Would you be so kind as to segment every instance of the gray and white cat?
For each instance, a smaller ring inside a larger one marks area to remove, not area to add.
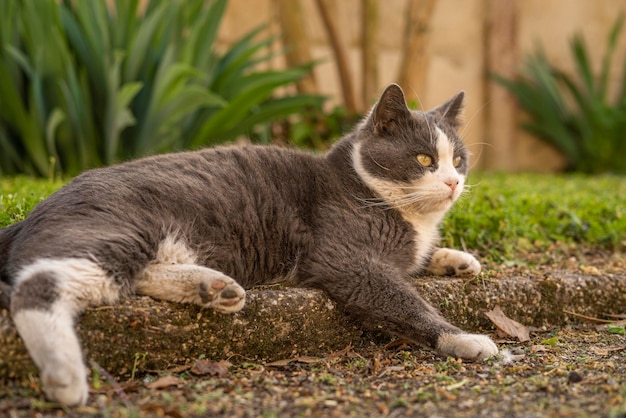
[[[462,192],[468,169],[468,154],[456,129],[463,99],[462,92],[443,105],[428,112],[408,110],[401,88],[390,84],[368,116],[323,157],[275,147],[226,147],[151,157],[86,172],[38,205],[25,220],[0,230],[0,279],[11,286],[10,310],[16,326],[40,372],[44,393],[51,399],[67,405],[84,404],[88,397],[85,366],[74,326],[75,317],[88,306],[111,304],[134,293],[159,299],[193,303],[222,312],[235,312],[243,308],[246,288],[287,278],[303,287],[322,289],[346,312],[358,318],[365,326],[375,326],[432,348],[442,355],[480,361],[498,353],[496,345],[486,336],[465,333],[449,323],[418,294],[407,278],[424,270],[443,275],[476,275],[481,266],[470,253],[436,247],[440,220]]]

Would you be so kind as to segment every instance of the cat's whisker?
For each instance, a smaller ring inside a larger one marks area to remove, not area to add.
[[[487,101],[474,112],[470,117],[464,124],[464,126],[460,133],[462,137],[465,135],[466,131],[468,131],[472,124],[474,120],[483,110],[489,103],[489,101]]]
[[[386,167],[381,164],[372,156],[371,151],[372,150],[368,150],[368,155],[373,162],[378,166],[384,170],[389,171],[392,169]]]
[[[418,93],[414,87],[412,86],[410,86],[411,90],[413,94],[416,99],[419,109],[423,109],[423,104]]]
[[[472,188],[480,185],[481,183],[482,185],[482,181],[478,181],[477,183],[467,183],[465,184],[465,188]]]
[[[436,139],[434,137],[434,130],[431,128],[429,118],[427,117],[425,117],[426,124],[428,128],[429,136],[429,140],[431,143],[435,143],[436,141]]]
[[[475,142],[467,144],[467,147],[470,148],[475,145],[480,145],[481,147],[488,146],[494,149],[496,148],[492,144],[485,142]]]
[[[386,200],[382,199],[377,199],[371,198],[373,199],[366,199],[360,198],[357,200],[364,204],[363,208],[364,207],[372,207],[387,206],[391,205]]]
[[[478,143],[473,143],[469,145],[481,145],[481,147],[479,153],[477,157],[472,159],[473,160],[470,169],[473,169],[480,160],[481,157],[484,149],[484,146],[488,146],[492,148],[492,150],[496,148],[491,144],[485,142],[482,142]]]
[[[418,193],[414,193],[416,194],[411,194],[399,197],[400,198],[395,199],[391,202],[390,202],[393,206],[398,207],[404,207],[414,205],[418,203],[423,203],[432,200],[428,197]]]

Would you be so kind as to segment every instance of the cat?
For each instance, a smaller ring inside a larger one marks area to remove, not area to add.
[[[114,303],[134,293],[164,300],[193,303],[225,313],[240,311],[245,303],[245,288],[283,280],[291,280],[298,286],[324,290],[344,311],[364,323],[433,348],[438,354],[477,361],[496,355],[499,350],[488,336],[465,333],[445,320],[438,311],[423,300],[408,279],[424,270],[437,275],[478,275],[482,266],[470,253],[437,247],[438,225],[455,200],[462,194],[468,169],[468,153],[457,131],[463,104],[463,91],[430,112],[410,110],[399,85],[388,85],[368,115],[324,155],[269,146],[222,147],[148,157],[86,172],[39,204],[26,219],[0,230],[0,279],[11,287],[10,310],[14,323],[40,373],[44,393],[50,399],[69,406],[85,404],[89,396],[85,368],[73,321],[87,307]]]

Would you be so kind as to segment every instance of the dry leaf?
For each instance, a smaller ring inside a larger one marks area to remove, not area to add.
[[[379,377],[396,372],[401,372],[405,370],[405,367],[403,366],[386,366],[378,375]]]
[[[353,347],[351,344],[349,344],[342,350],[336,351],[331,353],[328,357],[331,358],[337,358],[342,357],[346,355],[350,352],[352,351]]]
[[[526,342],[530,340],[529,329],[525,326],[507,317],[499,306],[495,306],[492,310],[485,313],[485,316],[494,323],[497,328],[508,335],[517,338],[521,342]]]
[[[611,347],[605,348],[593,347],[592,349],[593,351],[596,355],[605,356],[613,352],[617,352],[626,350],[626,346],[619,346],[615,347]]]
[[[177,386],[183,383],[182,379],[171,375],[167,375],[169,376],[164,376],[146,385],[147,388],[152,389],[161,389],[173,386]]]
[[[588,266],[582,265],[584,266],[580,266],[581,271],[586,274],[588,274],[594,276],[598,276],[602,275],[602,273],[597,267],[593,266]]]
[[[191,373],[199,376],[212,375],[210,376],[225,377],[228,373],[228,368],[233,364],[225,360],[217,361],[219,362],[203,359],[196,362],[194,366],[190,369]]]
[[[406,349],[410,346],[415,345],[416,344],[412,341],[408,339],[404,338],[399,338],[390,342],[385,345],[385,349],[396,349],[401,350]]]
[[[144,368],[143,371],[144,371],[157,374],[176,374],[181,373],[188,370],[193,366],[189,364],[186,365],[183,365],[177,366],[167,369],[148,369]]]
[[[182,366],[178,366],[165,370],[165,371],[169,373],[181,373],[188,370],[193,366],[189,365],[180,365]]]

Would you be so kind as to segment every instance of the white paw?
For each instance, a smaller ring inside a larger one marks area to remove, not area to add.
[[[236,312],[242,309],[245,303],[245,290],[232,279],[224,275],[224,276],[208,278],[200,282],[199,287],[199,295],[202,306],[209,307],[223,313],[229,313]]]
[[[480,361],[489,358],[498,354],[498,349],[495,343],[488,337],[484,335],[472,334],[465,334],[441,334],[438,340],[436,349],[441,355],[459,358],[472,361]]]
[[[435,275],[456,276],[478,275],[481,270],[481,266],[477,259],[471,254],[461,251],[444,248],[439,248],[433,255],[427,270]]]
[[[48,399],[55,401],[67,406],[72,406],[83,405],[87,402],[88,396],[88,388],[86,380],[86,370],[82,363],[74,363],[60,364],[56,361],[55,364],[48,364],[41,372],[42,389]]]

